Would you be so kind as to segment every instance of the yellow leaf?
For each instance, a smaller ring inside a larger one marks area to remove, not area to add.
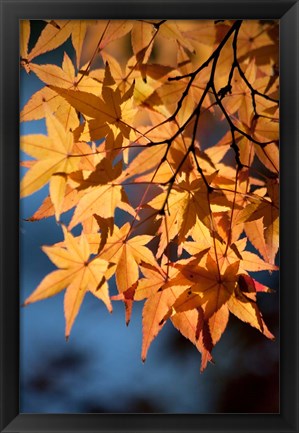
[[[98,258],[90,258],[90,250],[88,242],[83,233],[79,238],[74,238],[72,234],[63,227],[65,240],[63,246],[44,247],[43,250],[59,269],[46,276],[32,294],[25,300],[25,305],[54,295],[65,289],[64,308],[66,323],[66,329],[65,334],[68,339],[72,327],[81,305],[86,292],[90,291],[105,303],[110,312],[112,309],[107,290],[107,285],[103,285],[103,293],[101,293],[103,280],[108,267],[108,262]]]
[[[143,331],[142,348],[141,357],[144,363],[146,359],[148,350],[153,340],[161,330],[165,323],[160,323],[169,308],[175,297],[174,293],[181,293],[182,288],[174,287],[154,294],[148,298],[144,305],[143,312],[142,317],[143,315],[142,325]]]
[[[38,286],[35,290],[26,300],[24,304],[25,305],[44,299],[48,298],[55,295],[60,292],[69,284],[73,277],[68,270],[60,269],[62,270],[57,270],[52,272],[45,277]]]
[[[29,221],[35,221],[55,215],[55,211],[54,206],[49,196],[45,198],[42,204],[32,217],[29,218]],[[76,205],[79,199],[83,192],[76,192],[78,191],[73,189],[67,184],[66,188],[64,200],[61,212],[66,212],[72,208]]]
[[[71,36],[72,38],[72,43],[74,48],[76,52],[76,65],[79,70],[80,59],[81,57],[82,48],[87,28],[88,22],[89,21],[81,20],[76,20],[74,21],[73,22],[73,27]]]
[[[251,326],[256,328],[266,336],[267,338],[274,339],[274,337],[268,329],[263,320],[260,312],[255,302],[252,302],[239,291],[237,291],[235,295],[232,296],[228,302],[228,307],[231,313],[233,314],[241,320],[245,322],[250,324]]]
[[[256,144],[255,145],[255,152],[260,161],[272,172],[277,173],[279,172],[279,149],[276,143],[271,143],[267,145],[262,147]]]
[[[125,243],[121,249],[121,253],[118,262],[116,270],[116,281],[119,292],[121,293],[131,288],[134,283],[138,280],[139,275],[137,262],[136,262],[131,250]]]
[[[140,152],[132,161],[127,168],[122,174],[121,179],[125,179],[127,180],[138,174],[139,175],[149,170],[151,170],[155,167],[161,162],[167,148],[167,144],[162,144],[152,147],[147,147]]]
[[[121,113],[120,108],[116,106],[116,107],[105,104],[103,100],[91,93],[86,92],[60,88],[55,86],[50,86],[50,88],[66,99],[73,107],[81,113],[91,118],[97,119],[101,125],[106,122],[111,123],[115,122],[121,118]]]
[[[212,362],[212,356],[209,349],[208,351],[205,345],[202,336],[198,339],[196,335],[198,320],[198,311],[194,309],[194,310],[187,311],[180,313],[174,315],[171,319],[173,324],[181,333],[185,337],[191,341],[196,347],[202,355],[201,368],[201,373],[206,367],[208,362]]]
[[[52,174],[61,172],[65,173],[69,173],[76,170],[81,158],[70,156],[73,145],[73,136],[71,132],[65,130],[61,124],[45,105],[46,115],[46,124],[49,137],[30,136],[26,139],[21,140],[21,149],[38,160],[36,163],[25,175],[21,183],[21,198],[31,194],[39,189],[48,182]]]
[[[30,35],[30,24],[29,20],[20,20],[20,55],[21,59],[27,59],[28,55],[28,46]]]
[[[63,21],[60,21],[59,24],[54,21],[50,21],[46,26],[41,33],[39,38],[36,44],[30,52],[28,56],[28,61],[30,62],[36,57],[42,54],[52,50],[58,47],[64,43],[70,35],[72,30],[73,25],[71,20],[67,20]]]
[[[145,246],[152,238],[152,236],[144,235],[128,238],[130,231],[130,224],[127,223],[119,229],[115,226],[112,235],[107,240],[106,244],[99,254],[100,257],[117,265],[115,270],[116,274],[116,279],[119,292],[121,293],[131,288],[134,283],[139,279],[139,265],[144,262],[149,264],[159,269],[159,267],[151,251]]]
[[[47,103],[51,111],[55,112],[60,105],[66,101],[61,97],[54,91],[47,87],[44,87],[31,96],[29,100],[25,105],[21,111],[20,116],[20,121],[23,122],[23,121],[38,120],[45,116],[44,107],[44,103]]]
[[[133,51],[136,57],[137,61],[147,62],[150,55],[153,43],[150,46],[150,42],[153,40],[153,36],[155,32],[153,24],[146,23],[141,21],[136,21],[133,26],[131,34],[131,39]]]
[[[116,207],[120,208],[134,215],[135,214],[134,210],[129,204],[124,190],[121,184],[118,184],[118,178],[121,172],[121,164],[118,164],[114,167],[112,167],[111,161],[105,158],[103,158],[97,166],[94,172],[87,178],[79,183],[79,190],[88,189],[79,201],[69,227],[71,229],[79,223],[83,222],[90,217],[95,214],[105,219],[114,218],[114,215]]]
[[[71,229],[79,223],[84,221],[88,218],[94,214],[96,214],[104,218],[109,218],[114,217],[115,210],[121,200],[121,186],[117,185],[108,185],[98,186],[91,191],[86,193],[80,200],[77,206],[74,214],[69,226],[69,229]]]
[[[159,35],[167,39],[174,40],[175,40],[179,43],[184,47],[193,52],[193,47],[189,40],[183,36],[180,30],[179,25],[176,21],[166,21],[166,22],[162,24],[159,30]]]
[[[101,51],[109,44],[113,41],[122,37],[128,33],[132,29],[133,21],[127,20],[111,20],[107,21],[103,20],[99,20],[97,25],[98,27],[94,29],[98,34],[102,34],[101,38],[101,42],[99,47]]]
[[[55,215],[56,221],[59,221],[61,213],[65,195],[66,185],[67,180],[66,175],[62,174],[57,174],[53,176],[51,176],[50,183],[49,192],[50,190],[50,197],[55,209]]]
[[[246,273],[247,271],[252,272],[256,272],[264,270],[268,270],[270,271],[277,270],[277,267],[270,263],[268,263],[261,259],[258,255],[251,252],[245,250],[248,238],[244,237],[228,247],[226,243],[222,243],[215,239],[215,248],[210,250],[211,257],[218,262],[220,269],[224,268],[226,269],[228,265],[232,264],[237,261],[240,261],[239,271]]]
[[[70,77],[65,73],[63,69],[53,64],[47,64],[43,65],[31,63],[30,66],[32,71],[36,74],[39,79],[49,85],[54,85],[58,87],[66,88],[67,89],[74,84],[70,81]]]
[[[229,310],[227,305],[225,304],[224,304],[209,318],[208,323],[209,330],[211,337],[213,345],[215,346],[223,334],[225,330],[228,323],[229,317]]]
[[[174,278],[175,278],[179,271],[173,267],[167,269],[167,264],[163,263],[165,257],[163,257],[161,269],[147,265],[142,265],[141,269],[145,277],[138,282],[138,285],[134,295],[134,300],[139,300],[144,299],[144,297],[148,298],[144,305],[142,316],[142,327],[143,333],[141,359],[145,361],[149,347],[164,325],[163,318],[175,300],[185,289],[184,285],[182,286],[172,282]]]

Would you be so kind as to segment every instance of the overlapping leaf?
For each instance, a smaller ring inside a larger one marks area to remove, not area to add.
[[[212,351],[225,331],[231,314],[255,328],[268,338],[273,339],[259,310],[257,293],[272,293],[271,288],[262,284],[253,272],[278,270],[275,261],[279,247],[279,183],[278,30],[277,22],[239,21],[179,21],[151,20],[103,20],[95,21],[49,20],[35,42],[29,21],[21,21],[20,47],[21,65],[45,85],[29,99],[22,110],[20,119],[25,122],[45,118],[47,135],[35,134],[21,136],[21,148],[31,159],[20,163],[26,172],[21,182],[21,197],[26,197],[49,183],[49,194],[34,214],[26,220],[33,221],[54,216],[58,222],[62,213],[72,211],[67,230],[63,225],[64,241],[42,248],[58,269],[46,276],[24,304],[28,304],[54,295],[65,289],[66,336],[68,337],[85,295],[89,291],[104,302],[111,312],[111,300],[124,302],[127,325],[135,302],[143,302],[141,358],[145,361],[150,346],[169,319],[181,334],[192,342],[201,354],[201,372],[212,359]],[[61,67],[49,61],[44,65],[42,55],[60,47],[70,37],[74,56],[64,53]],[[110,298],[107,287],[113,283],[114,275],[118,294]],[[75,237],[71,232],[75,227],[80,234]]]

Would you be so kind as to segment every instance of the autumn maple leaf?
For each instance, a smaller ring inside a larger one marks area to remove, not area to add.
[[[162,329],[166,322],[165,316],[176,300],[186,289],[190,285],[190,281],[185,277],[174,267],[169,267],[166,256],[162,256],[162,265],[160,269],[145,264],[140,267],[144,276],[139,282],[134,294],[134,300],[138,301],[146,299],[143,309],[142,318],[142,325],[143,333],[141,357],[145,362],[150,345]],[[197,315],[192,311],[185,311],[170,318],[176,328],[187,338],[194,344],[201,353],[205,353],[206,351],[201,338],[196,337],[197,319]],[[207,352],[205,361],[207,362],[212,360],[211,354]]]
[[[88,129],[93,140],[99,139],[103,137],[103,128],[108,127],[115,128],[117,132],[121,132],[128,139],[131,127],[126,121],[126,112],[130,113],[128,116],[131,121],[135,112],[132,105],[132,100],[129,105],[127,101],[129,94],[122,95],[113,78],[110,71],[109,65],[107,64],[102,88],[101,97],[89,92],[77,90],[65,89],[54,85],[48,86],[69,102],[76,110],[86,116],[88,123]],[[109,129],[104,129],[106,135]]]
[[[162,220],[159,230],[161,236],[157,255],[160,257],[167,245],[174,237],[178,235],[178,243],[183,242],[192,232],[198,218],[208,229],[213,230],[212,210],[226,211],[227,207],[223,205],[216,204],[215,199],[222,194],[213,193],[209,193],[208,189],[203,180],[196,180],[192,182],[181,182],[175,185],[170,192],[164,191],[153,199],[146,205],[157,210],[157,218]],[[166,211],[160,214],[165,208]]]
[[[80,146],[76,146],[73,135],[70,131],[66,131],[60,122],[51,112],[47,105],[45,105],[46,127],[47,125],[48,136],[40,135],[29,135],[21,137],[21,149],[30,156],[37,159],[36,161],[25,175],[21,182],[20,193],[21,197],[25,197],[33,193],[50,181],[50,196],[55,208],[56,219],[59,219],[66,188],[67,174],[76,171],[80,165],[80,154],[82,154]]]
[[[159,267],[150,249],[145,246],[148,243],[154,238],[149,235],[142,235],[129,238],[131,227],[129,223],[125,223],[120,229],[116,225],[114,228],[113,233],[107,240],[106,244],[99,254],[99,257],[116,264],[116,268],[115,270],[117,287],[120,293],[124,292],[132,287],[136,283],[139,278],[139,266],[142,262],[150,264],[155,267]]]
[[[143,309],[143,317],[142,324],[143,334],[141,358],[145,361],[149,347],[153,340],[161,330],[164,325],[161,321],[176,297],[185,289],[180,280],[180,285],[175,285],[170,281],[178,272],[176,269],[172,268],[167,269],[166,261],[166,257],[163,257],[163,262],[160,270],[149,265],[141,265],[141,270],[145,278],[140,279],[134,295],[134,300],[141,300],[146,299]]]
[[[203,312],[203,316],[200,322],[200,328],[196,331],[198,336],[202,335],[203,341],[207,341],[207,333],[209,337],[209,346],[207,346],[205,355],[212,350],[213,346],[217,343],[225,330],[228,322],[230,312],[239,318],[257,329],[270,339],[274,338],[266,326],[254,300],[247,298],[239,288],[239,266],[240,262],[238,261],[221,270],[209,253],[207,257],[206,267],[198,266],[193,262],[189,265],[174,265],[179,268],[182,275],[190,281],[190,287],[182,292],[182,294],[178,297],[165,315],[163,321],[176,314],[196,309]],[[206,360],[204,356],[202,360],[202,365],[206,365]]]
[[[122,170],[122,165],[121,163],[113,167],[110,160],[104,158],[96,167],[89,177],[81,182],[78,187],[78,191],[84,190],[85,194],[79,200],[69,226],[70,229],[83,222],[94,214],[106,219],[111,219],[113,229],[113,220],[116,207],[118,207],[134,215],[135,215],[134,209],[130,206],[124,189],[122,185],[118,183],[118,178],[120,177]]]
[[[52,85],[61,87],[65,89],[75,89],[100,95],[101,94],[102,84],[86,75],[76,74],[74,66],[68,55],[64,52],[62,67],[50,64],[43,65],[37,64],[30,64],[31,69],[41,81],[47,85],[32,95],[21,111],[20,116],[20,121],[38,120],[45,116],[44,109],[44,102],[47,102],[50,109],[67,130],[71,129],[74,131],[80,124],[76,110],[62,97],[47,86]]]
[[[21,21],[20,47],[21,65],[28,73],[27,80],[38,79],[45,86],[30,97],[21,112],[20,121],[45,119],[47,133],[21,136],[21,150],[30,157],[20,163],[25,173],[21,183],[21,197],[27,197],[49,183],[49,194],[28,222],[55,216],[57,223],[65,211],[68,227],[63,226],[64,241],[42,248],[58,269],[44,278],[25,304],[49,297],[65,289],[66,336],[68,337],[85,295],[89,291],[104,302],[110,312],[112,300],[124,302],[125,320],[129,323],[134,302],[143,302],[141,359],[145,362],[150,346],[168,320],[185,337],[193,343],[201,354],[201,372],[212,359],[212,351],[225,331],[231,314],[255,328],[270,340],[274,338],[264,322],[258,306],[258,292],[270,293],[271,289],[260,282],[253,272],[278,270],[275,261],[279,245],[279,116],[278,23],[274,21],[210,20],[202,22],[149,19],[145,20],[48,20],[37,39],[32,31],[34,24],[26,20]],[[63,55],[62,64],[54,64],[49,54],[45,65],[42,55],[59,47],[70,38],[74,53]],[[110,298],[107,284],[115,284],[118,293]],[[130,50],[124,50],[122,43],[128,43]]]
[[[242,211],[239,219],[245,221],[245,230],[248,237],[252,243],[269,263],[274,264],[276,254],[278,250],[279,242],[279,184],[277,180],[273,179],[268,181],[267,188],[268,197],[257,197],[246,207]],[[258,232],[260,235],[257,236]]]
[[[53,204],[50,195],[45,198],[43,202],[39,208],[31,217],[26,220],[30,221],[37,221],[55,215],[55,208]],[[65,193],[62,207],[61,208],[61,213],[65,212],[73,208],[77,204],[80,197],[80,192],[72,188],[68,185],[66,185]]]
[[[252,252],[246,250],[247,240],[246,236],[232,244],[227,249],[227,244],[219,242],[216,238],[215,243],[215,248],[211,249],[210,253],[213,258],[218,262],[220,269],[224,268],[233,263],[240,260],[239,269],[242,273],[251,272],[256,272],[266,270],[271,271],[279,269],[274,265],[263,260],[256,254]]]
[[[68,338],[75,319],[79,311],[85,295],[88,290],[95,296],[103,301],[110,312],[112,311],[108,290],[108,286],[105,279],[105,273],[108,268],[108,262],[100,258],[91,258],[89,245],[84,234],[76,238],[62,226],[64,234],[64,242],[63,247],[55,246],[43,247],[43,251],[47,254],[50,259],[59,269],[52,272],[44,278],[35,290],[25,301],[25,305],[53,296],[66,289],[64,300],[64,309],[66,324],[65,334],[67,339]]]
[[[21,59],[29,63],[36,57],[60,46],[71,36],[72,43],[76,53],[77,59],[77,67],[79,66],[80,56],[81,58],[82,47],[86,32],[88,26],[94,24],[94,21],[90,20],[89,21],[83,20],[48,20],[48,22],[42,31],[35,45],[28,54],[28,48],[30,32],[30,23],[27,19],[22,21],[23,29],[21,41]]]

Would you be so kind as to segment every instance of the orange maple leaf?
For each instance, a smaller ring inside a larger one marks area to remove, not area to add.
[[[68,339],[72,327],[87,291],[89,291],[95,296],[103,301],[110,312],[112,308],[109,296],[108,287],[105,278],[105,273],[108,268],[108,262],[100,258],[90,258],[90,248],[87,240],[84,234],[76,238],[62,226],[64,234],[64,247],[56,246],[43,247],[43,251],[47,254],[50,259],[59,269],[52,272],[45,277],[34,291],[25,301],[25,305],[53,296],[66,289],[64,300],[64,309],[66,324],[65,334]]]

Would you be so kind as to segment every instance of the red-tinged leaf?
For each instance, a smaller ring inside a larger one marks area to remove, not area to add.
[[[132,311],[134,301],[134,297],[136,285],[138,283],[135,283],[132,287],[124,292],[117,295],[111,297],[111,300],[119,301],[123,301],[125,305],[125,315],[126,325],[128,326],[130,322]]]
[[[263,320],[260,312],[255,302],[248,299],[241,291],[237,290],[228,302],[229,311],[241,320],[249,324],[257,329],[261,332],[268,338],[273,340],[275,338],[268,329]]]
[[[173,277],[174,279],[178,271],[173,268],[170,271],[169,282],[160,273],[160,284],[156,284],[155,290],[158,285],[162,288],[165,288],[161,291],[157,291],[151,295],[149,297],[145,303],[143,310],[143,332],[142,355],[142,360],[145,361],[149,347],[153,340],[159,333],[166,322],[165,317],[167,313],[180,295],[184,293],[186,287],[177,285],[171,281]],[[195,339],[196,324],[192,329],[191,323],[188,323],[190,319],[189,319],[181,330],[182,334],[193,342],[199,349],[201,343]],[[170,317],[176,327],[180,322],[180,320],[174,318],[178,316],[178,313],[177,315]],[[186,319],[188,317],[189,310],[186,314]]]
[[[249,275],[242,274],[239,277],[238,283],[239,287],[242,292],[251,293],[262,292],[266,292],[270,293],[274,291],[270,289],[270,288],[260,283]]]
[[[199,307],[196,309],[198,314],[196,330],[195,336],[197,340],[199,339],[200,335],[202,332],[204,324],[204,315],[203,311],[201,307]]]
[[[213,361],[211,353],[212,347],[209,347],[209,344],[203,342],[203,338],[202,333],[199,338],[196,338],[196,333],[198,321],[198,315],[197,310],[193,310],[179,313],[170,318],[176,329],[186,338],[190,340],[196,347],[202,355],[200,372],[204,371],[208,363]]]
[[[20,167],[31,168],[35,165],[36,161],[32,160],[29,160],[25,161],[21,161],[20,163]]]
[[[161,330],[165,323],[161,322],[172,301],[174,296],[171,288],[163,291],[156,293],[149,297],[145,303],[142,316],[143,316],[142,324],[143,326],[143,332],[142,349],[141,356],[143,363],[146,359],[148,350],[151,343]]]
[[[166,274],[158,269],[144,263],[145,264],[141,264],[140,269],[145,277],[140,279],[139,279],[137,287],[135,292],[134,299],[138,301],[149,298],[152,295],[158,292],[162,287],[165,283],[166,279]]]
[[[213,359],[211,359],[211,353],[213,348],[213,344],[209,328],[208,323],[204,321],[203,323],[202,330],[202,344],[203,348],[202,351],[202,355],[200,371],[202,373],[205,369],[207,367],[208,361],[213,362]]]

